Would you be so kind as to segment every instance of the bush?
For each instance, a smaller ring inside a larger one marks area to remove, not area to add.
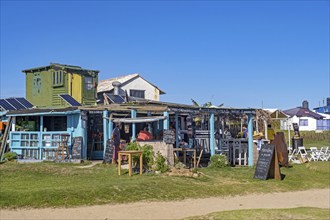
[[[14,152],[8,152],[4,154],[4,160],[11,161],[15,159],[17,159],[17,154]]]
[[[156,156],[155,163],[155,171],[161,171],[159,172],[164,173],[168,171],[170,167],[169,166],[166,162],[166,158],[159,152],[158,151]]]
[[[153,149],[151,145],[145,145],[141,147],[137,142],[132,142],[128,144],[126,148],[127,151],[132,150],[138,151],[142,151],[143,164],[144,168],[149,169],[150,169],[153,164],[154,160],[154,154]],[[135,165],[139,164],[139,157],[140,156],[134,155],[132,159],[134,164]]]
[[[221,168],[229,166],[229,162],[226,156],[225,155],[221,155],[218,154],[211,156],[210,160],[211,162],[210,167],[213,168]]]

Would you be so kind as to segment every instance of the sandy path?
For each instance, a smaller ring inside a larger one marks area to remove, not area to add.
[[[282,208],[309,207],[330,208],[330,189],[320,189],[304,191],[277,193],[257,195],[253,195],[219,198],[193,199],[171,202],[143,202],[115,205],[102,205],[72,208],[40,209],[0,210],[0,220],[9,219],[178,219],[191,216],[200,215],[204,215],[212,212],[230,210],[246,209],[265,208]]]

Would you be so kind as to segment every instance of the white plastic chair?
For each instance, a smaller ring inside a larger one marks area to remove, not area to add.
[[[318,147],[311,147],[310,150],[310,156],[309,161],[313,160],[314,161],[318,161],[320,158],[320,151],[316,148]]]
[[[328,147],[321,147],[320,152],[320,160],[323,161],[328,161],[330,157],[330,155],[328,151]]]
[[[298,155],[302,156],[300,157],[302,158],[308,161],[309,161],[307,152],[304,146],[300,146],[302,147],[298,147]]]

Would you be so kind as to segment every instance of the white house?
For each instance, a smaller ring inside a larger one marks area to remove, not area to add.
[[[288,128],[287,126],[289,126],[289,129],[292,130],[293,130],[293,123],[297,123],[299,126],[299,130],[302,131],[315,131],[317,123],[316,122],[317,120],[311,117],[300,117],[294,116],[286,120],[281,120],[281,129],[283,129],[287,130]]]
[[[287,121],[283,120],[281,122],[281,129],[288,129],[288,125],[290,130],[294,129],[293,128],[292,123],[297,123],[300,131],[316,131],[317,129],[317,121],[327,117],[325,114],[318,113],[312,112],[314,111],[309,110],[307,101],[304,101],[302,106],[290,109],[284,111],[284,113],[290,117]]]
[[[109,79],[99,81],[97,89],[98,97],[99,100],[103,100],[103,93],[115,95],[125,96],[126,94],[131,97],[138,98],[146,99],[156,101],[160,101],[160,95],[165,94],[165,92],[159,89],[159,88],[142,77],[137,73],[132,74]]]
[[[323,130],[327,130],[319,128],[323,126],[320,125],[320,122],[326,122],[330,121],[330,115],[328,114],[317,113],[325,118],[321,119],[318,119],[320,120],[310,117],[302,117],[292,116],[294,117],[287,119],[289,120],[281,120],[281,129],[286,130],[288,125],[290,126],[290,130],[294,130],[293,129],[292,123],[297,123],[299,126],[299,130],[302,131],[310,131]]]

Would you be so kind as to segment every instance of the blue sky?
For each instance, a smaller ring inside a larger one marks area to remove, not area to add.
[[[47,65],[51,62],[75,65],[100,70],[99,78],[104,79],[137,72],[166,92],[161,100],[189,104],[192,97],[201,104],[210,101],[214,104],[223,104],[233,107],[261,107],[285,109],[301,105],[303,100],[308,100],[311,107],[317,107],[323,99],[330,96],[329,49],[329,1],[160,1],[156,2],[144,1],[69,1],[1,1],[1,62],[0,97],[25,96],[25,76],[20,70]]]

